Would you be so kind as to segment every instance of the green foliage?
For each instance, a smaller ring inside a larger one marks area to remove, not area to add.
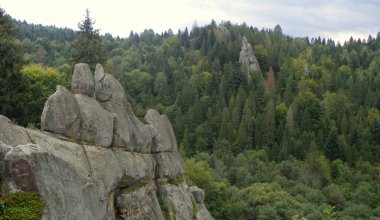
[[[39,194],[34,192],[18,192],[8,196],[0,197],[0,220],[19,220],[21,219],[26,220],[37,220],[41,219],[43,212],[45,204],[40,198]]]
[[[269,57],[268,53],[266,49],[263,45],[259,44],[258,45],[254,45],[253,50],[253,51],[259,62],[261,69],[265,72],[267,72],[269,69]]]
[[[178,185],[184,182],[184,178],[182,177],[179,177],[169,180],[170,185],[171,184]]]
[[[334,206],[332,207],[325,208],[323,214],[324,214],[322,220],[336,220],[338,219],[337,215],[338,216],[336,212],[334,211],[335,207]]]
[[[257,216],[248,216],[257,219],[291,219],[294,215],[298,214],[299,211],[303,209],[302,205],[286,192],[281,190],[278,186],[265,183],[255,183],[248,187],[243,190],[243,199],[246,199],[249,206],[248,214]]]
[[[24,107],[27,111],[25,116],[22,120],[22,124],[28,123],[36,124],[39,128],[40,120],[40,116],[43,110],[44,104],[50,95],[54,93],[57,85],[61,85],[68,86],[67,77],[63,74],[59,72],[55,69],[49,67],[45,67],[39,64],[32,64],[23,67],[21,71],[22,76],[26,78],[30,82],[30,86],[28,94],[26,94],[27,98],[30,101]]]
[[[20,44],[16,42],[15,38],[16,34],[16,29],[13,27],[11,19],[1,7],[0,9],[0,79],[0,114],[4,115],[15,120],[20,123],[22,118],[25,114],[25,105],[28,100],[25,96],[29,88],[28,80],[19,73],[24,62],[22,55],[22,48]]]

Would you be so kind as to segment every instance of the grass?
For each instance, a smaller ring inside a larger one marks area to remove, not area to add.
[[[39,193],[33,192],[16,192],[18,193],[11,194],[7,196],[0,196],[0,220],[37,220],[41,219],[45,205],[41,199]]]
[[[174,185],[178,185],[184,182],[184,178],[182,177],[183,176],[179,177],[169,180],[169,183]]]

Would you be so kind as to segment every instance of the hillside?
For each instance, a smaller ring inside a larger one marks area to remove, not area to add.
[[[195,184],[206,190],[205,204],[215,219],[290,219],[294,218],[321,219],[325,214],[343,219],[380,219],[380,36],[370,36],[365,41],[351,39],[342,45],[328,39],[293,38],[282,33],[281,27],[260,30],[245,24],[239,25],[228,22],[217,24],[213,21],[208,25],[174,33],[170,30],[159,34],[149,29],[141,33],[131,33],[128,38],[123,39],[107,34],[101,37],[109,56],[104,70],[113,74],[121,82],[138,118],[143,118],[149,108],[155,108],[170,118],[179,144],[179,150],[186,159],[186,174],[189,184]],[[28,62],[21,72],[31,81],[32,91],[42,91],[33,93],[29,99],[44,103],[55,88],[55,84],[65,84],[72,71],[70,64],[71,44],[76,38],[75,31],[29,24],[15,21],[15,26],[19,29],[18,40],[24,47],[23,58]],[[39,119],[42,109],[38,103],[29,103],[25,108],[24,117],[14,118],[20,124],[39,127]],[[37,84],[44,80],[47,68],[54,73],[49,83]]]

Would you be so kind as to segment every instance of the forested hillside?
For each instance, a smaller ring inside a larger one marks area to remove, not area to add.
[[[363,40],[350,39],[342,45],[328,39],[293,38],[282,33],[281,27],[260,30],[245,24],[238,25],[227,22],[219,24],[213,21],[208,25],[200,27],[195,24],[191,30],[187,29],[174,33],[171,29],[161,34],[148,29],[141,33],[131,33],[126,39],[106,34],[101,38],[106,48],[108,59],[105,66],[106,71],[115,75],[124,87],[137,115],[143,118],[148,108],[155,108],[170,118],[182,153],[186,158],[186,173],[188,183],[197,185],[206,190],[206,205],[216,219],[323,219],[380,219],[380,35]],[[28,81],[28,91],[22,113],[13,117],[20,124],[39,127],[41,108],[49,95],[53,93],[57,84],[66,85],[72,71],[71,59],[72,43],[79,37],[73,30],[29,24],[25,22],[14,21],[14,26],[18,28],[17,41],[22,47],[25,64],[20,71]],[[251,45],[262,71],[249,71],[238,61],[244,36]]]

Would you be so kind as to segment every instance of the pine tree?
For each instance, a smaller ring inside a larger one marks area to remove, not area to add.
[[[336,127],[336,125],[334,121],[332,121],[329,127],[329,131],[328,135],[326,139],[325,146],[325,153],[326,157],[332,161],[336,159],[340,159],[343,158],[343,152],[340,146],[339,147],[338,135],[338,131]]]
[[[79,37],[72,45],[74,51],[72,55],[71,61],[74,63],[88,63],[91,69],[94,70],[97,63],[104,64],[106,63],[107,59],[106,51],[99,34],[99,30],[94,28],[93,26],[95,22],[90,16],[89,10],[87,8],[84,20],[78,24],[80,30],[78,33]]]
[[[1,7],[0,10],[0,114],[4,115],[19,122],[24,123],[22,118],[25,111],[24,105],[27,100],[26,93],[28,89],[29,83],[21,74],[20,72],[23,62],[21,46],[15,41],[16,29],[13,28],[11,19]]]

